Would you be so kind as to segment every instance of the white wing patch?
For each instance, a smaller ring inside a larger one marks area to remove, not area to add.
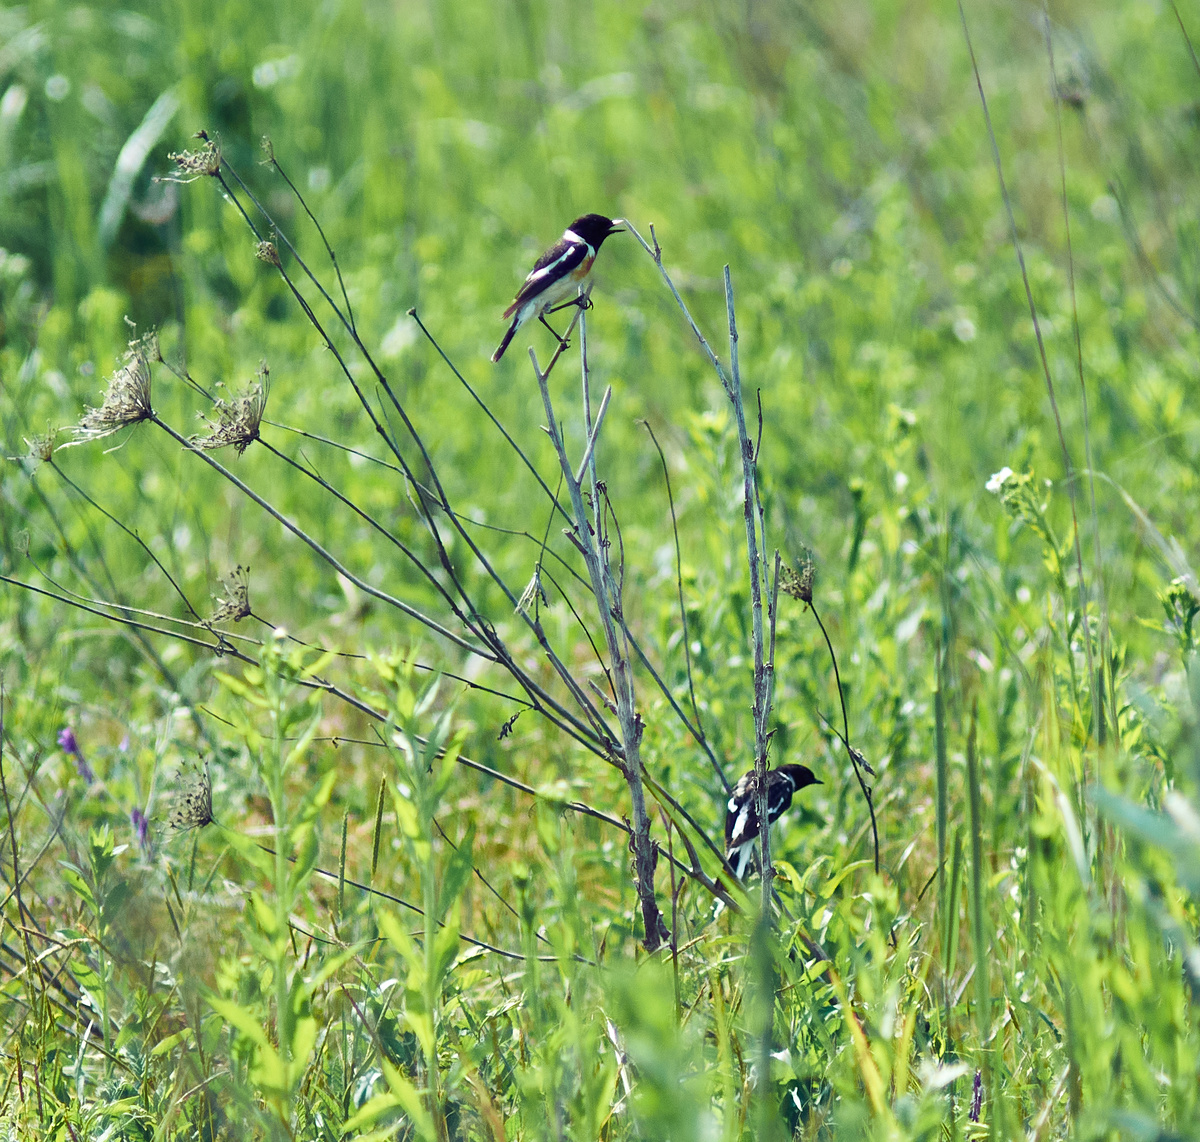
[[[540,280],[552,274],[557,267],[577,253],[577,247],[573,244],[560,257],[550,264],[532,272],[526,277],[526,284]],[[579,239],[575,239],[583,244],[590,254],[592,249]]]
[[[744,840],[749,820],[751,808],[751,804],[748,802],[742,806],[736,817],[733,828],[731,832],[731,837],[736,840],[740,839]]]

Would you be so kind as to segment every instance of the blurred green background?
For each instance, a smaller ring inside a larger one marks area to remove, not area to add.
[[[543,330],[530,335],[496,368],[486,360],[504,327],[498,315],[538,251],[577,213],[596,209],[656,228],[667,262],[712,342],[723,353],[722,264],[734,273],[748,404],[762,394],[762,470],[773,541],[793,560],[810,548],[847,663],[855,715],[887,741],[907,736],[906,703],[927,708],[930,630],[948,624],[1000,672],[1013,641],[998,647],[992,614],[1036,643],[1042,556],[1010,528],[984,482],[1004,464],[1055,482],[1050,514],[1068,535],[1063,463],[962,30],[953,12],[926,5],[187,5],[136,10],[38,5],[5,9],[0,63],[0,244],[5,250],[2,366],[7,450],[94,405],[131,332],[122,318],[159,329],[165,352],[212,392],[237,393],[264,359],[273,378],[267,419],[369,448],[373,435],[344,380],[231,207],[209,183],[158,182],[194,130],[206,129],[315,268],[330,277],[319,239],[258,148],[266,134],[335,245],[361,332],[414,412],[455,496],[481,520],[542,534],[532,483],[406,315],[410,305],[545,473],[553,469],[523,344],[548,352]],[[1191,403],[1200,292],[1195,195],[1200,79],[1172,7],[1125,3],[1056,8],[1050,13],[1060,100],[1054,103],[1041,13],[987,4],[969,12],[1073,464],[1087,469],[1060,180],[1065,179],[1094,466],[1138,501],[1164,534],[1188,534],[1198,438]],[[740,613],[738,492],[725,401],[649,261],[628,237],[605,246],[590,333],[597,384],[615,386],[602,455],[642,591],[634,599],[665,657],[676,623],[658,458],[638,419],[658,431],[676,473],[685,562],[698,624]],[[209,472],[144,427],[113,453],[94,445],[60,454],[60,466],[165,555],[187,590],[203,601],[233,564],[250,564],[257,612],[313,634],[336,616],[341,637],[376,646],[416,636],[347,591]],[[1161,645],[1144,632],[1166,573],[1112,484],[1098,482],[1099,532],[1083,537],[1089,567],[1098,553],[1113,624],[1147,669]],[[373,582],[425,601],[419,579],[352,520],[252,448],[235,468]],[[272,439],[402,529],[413,526],[393,475],[279,430]],[[12,568],[19,531],[49,556],[55,532],[21,472],[6,466],[4,542]],[[62,675],[127,679],[141,656],[90,640],[57,648]],[[105,549],[114,574],[153,607],[179,605],[137,546],[117,540]],[[186,434],[205,403],[159,370],[154,407]],[[492,553],[519,594],[536,549],[493,536]],[[714,700],[748,681],[719,658],[706,666]],[[780,701],[827,685],[824,666],[787,680]],[[564,415],[579,441],[576,384],[562,376]],[[814,731],[807,697],[780,722]],[[818,647],[807,626],[785,645],[797,653]],[[956,591],[970,604],[934,621]],[[16,613],[42,604],[8,596]],[[46,495],[69,494],[45,476]]]
[[[80,499],[70,479],[151,547],[202,614],[234,564],[249,565],[254,614],[308,641],[358,654],[412,646],[429,665],[462,668],[455,651],[365,597],[150,424],[32,463],[27,441],[95,406],[132,333],[158,328],[165,358],[226,398],[270,366],[267,441],[320,473],[401,536],[419,544],[422,529],[397,474],[296,431],[384,455],[345,377],[213,180],[160,181],[203,128],[332,291],[334,280],[320,237],[259,148],[264,134],[334,245],[360,332],[407,405],[464,515],[520,534],[476,532],[515,595],[528,583],[548,519],[536,485],[407,314],[410,306],[552,484],[554,459],[524,345],[550,352],[544,329],[524,330],[498,367],[487,360],[505,327],[499,316],[535,258],[576,214],[596,210],[656,231],[669,270],[717,353],[727,358],[722,266],[733,272],[747,407],[764,415],[760,463],[770,546],[817,566],[817,600],[838,653],[854,739],[876,766],[885,866],[910,908],[932,872],[936,660],[941,653],[957,821],[968,711],[979,708],[989,858],[996,877],[1025,859],[1028,755],[1035,739],[1077,801],[1092,859],[1105,861],[1100,824],[1080,791],[1091,777],[1152,806],[1182,771],[1173,751],[1187,714],[1178,625],[1158,600],[1196,551],[1200,294],[1200,72],[1187,35],[1200,36],[1196,8],[1144,1],[965,6],[1072,463],[1093,628],[1111,631],[1105,684],[1126,752],[1087,759],[1090,703],[1063,457],[962,25],[953,6],[916,2],[388,3],[190,3],[122,7],[37,3],[0,9],[0,389],[3,574],[181,616],[183,604],[143,549]],[[738,453],[725,397],[650,260],[628,235],[604,245],[587,335],[595,385],[614,389],[598,459],[624,532],[629,620],[680,701],[687,686],[666,489],[645,419],[663,444],[672,478],[699,708],[731,778],[751,764],[748,610]],[[69,722],[99,753],[120,797],[150,798],[165,767],[197,742],[184,710],[225,711],[208,656],[169,640],[138,641],[106,623],[0,585],[0,656],[28,759],[72,780],[54,737]],[[869,856],[866,817],[845,756],[822,722],[838,709],[823,639],[801,607],[781,610],[775,760],[804,757],[827,779],[780,838],[780,854],[800,869],[824,852],[842,869]],[[437,605],[429,586],[364,524],[257,445],[223,461],[369,582],[424,607]],[[477,691],[459,698],[468,754],[563,796],[585,792],[621,813],[625,789],[609,771],[528,715],[498,741],[515,704]],[[719,783],[642,675],[650,769],[716,834],[723,814]],[[510,894],[509,862],[540,859],[522,798],[465,781],[457,795]],[[589,923],[633,917],[621,842],[580,825],[576,850]],[[335,803],[369,842],[375,779],[367,753],[343,749]],[[199,431],[207,402],[156,366],[154,410],[183,434]],[[537,654],[503,597],[456,551],[493,624],[533,663]],[[596,671],[577,621],[551,591],[546,629],[580,672]],[[1004,465],[1031,478],[1042,521],[1006,508],[985,486]],[[576,457],[582,445],[574,353],[554,373],[555,394]],[[215,778],[237,813],[257,811],[251,780],[229,769]],[[327,736],[361,729],[354,713],[326,707]],[[353,659],[332,668],[350,686],[369,686],[369,670]],[[503,675],[475,666],[472,677],[503,690]],[[573,549],[553,526],[549,545],[568,560]]]

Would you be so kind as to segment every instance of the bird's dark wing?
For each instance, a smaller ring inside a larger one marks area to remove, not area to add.
[[[513,302],[503,315],[507,318],[553,283],[581,265],[588,256],[589,248],[586,243],[560,239],[539,258]]]
[[[754,792],[754,774],[752,770],[738,781],[728,801],[725,822],[725,839],[727,853],[758,834],[758,818]]]
[[[772,823],[790,807],[796,787],[796,783],[790,775],[780,770],[774,770],[768,775],[768,820]]]

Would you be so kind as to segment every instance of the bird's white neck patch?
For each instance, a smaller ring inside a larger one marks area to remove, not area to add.
[[[563,238],[566,241],[579,243],[587,245],[584,239],[569,228],[564,231]]]

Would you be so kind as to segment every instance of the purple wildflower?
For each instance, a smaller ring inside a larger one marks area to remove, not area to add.
[[[982,1108],[983,1088],[981,1071],[977,1069],[974,1076],[972,1101],[969,1113],[969,1121],[978,1123]]]
[[[136,834],[139,845],[144,853],[149,853],[149,822],[142,810],[135,806],[130,813],[130,820]]]
[[[95,774],[84,758],[72,728],[66,726],[58,736],[58,744],[68,756],[73,758],[79,776],[90,785],[95,779]]]

